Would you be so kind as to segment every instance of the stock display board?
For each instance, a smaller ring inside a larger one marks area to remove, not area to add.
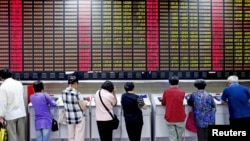
[[[146,0],[35,0],[0,0],[0,67],[10,67],[19,79],[35,79],[39,78],[48,79],[65,79],[64,71],[78,71],[86,79],[110,78],[115,79],[131,78],[140,79],[166,79],[169,75],[176,74],[183,78],[193,79],[202,77],[207,78],[214,77],[223,79],[232,74],[236,74],[243,78],[250,77],[250,0]]]

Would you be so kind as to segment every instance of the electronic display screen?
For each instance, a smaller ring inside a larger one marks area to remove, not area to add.
[[[72,0],[17,0],[15,1],[0,1],[0,67],[8,66],[15,72],[40,72],[89,71],[150,72],[154,71],[163,72],[186,72],[185,77],[193,78],[200,74],[190,74],[190,72],[224,72],[228,71],[249,72],[250,68],[250,0],[179,0]],[[160,74],[153,76],[157,78],[166,75]]]

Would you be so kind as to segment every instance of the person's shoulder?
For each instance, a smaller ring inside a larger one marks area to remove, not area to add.
[[[245,89],[249,89],[247,86],[240,84],[239,85],[239,86]]]
[[[163,90],[164,91],[168,91],[172,88],[170,87],[168,87]]]
[[[183,88],[178,88],[178,91],[185,94],[185,90],[181,89]]]
[[[209,99],[213,99],[213,95],[212,94],[205,91],[204,93],[206,94]]]
[[[165,88],[163,92],[164,95],[168,95],[166,94],[170,93],[171,89],[169,88]]]

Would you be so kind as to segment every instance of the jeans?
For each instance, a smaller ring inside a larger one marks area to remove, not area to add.
[[[51,129],[38,129],[40,130],[36,130],[36,137],[37,141],[49,141],[50,139],[50,137]]]

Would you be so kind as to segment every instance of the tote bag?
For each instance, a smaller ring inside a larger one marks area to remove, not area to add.
[[[197,131],[197,129],[195,123],[193,114],[194,114],[192,110],[191,112],[189,112],[186,123],[186,129],[192,132],[196,133]]]
[[[7,131],[6,126],[5,126],[1,124],[0,125],[0,141],[7,141]]]

